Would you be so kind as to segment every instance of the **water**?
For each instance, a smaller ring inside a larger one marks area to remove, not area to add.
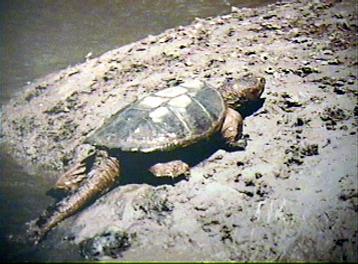
[[[24,239],[24,235],[26,228],[24,224],[25,222],[35,218],[50,204],[54,202],[54,199],[46,195],[46,191],[50,189],[52,184],[41,177],[32,177],[25,172],[21,167],[13,162],[10,157],[3,153],[0,153],[0,162],[1,166],[0,183],[0,262],[19,261],[60,261],[81,259],[77,249],[61,240],[61,234],[50,234],[47,242],[36,248],[31,246]]]
[[[166,29],[190,23],[196,17],[205,17],[218,15],[230,12],[231,6],[250,7],[275,2],[271,0],[200,0],[195,1],[189,0],[114,0],[110,1],[86,0],[66,0],[60,1],[40,0],[0,0],[0,85],[1,89],[0,98],[0,106],[5,103],[29,81],[55,71],[84,61],[85,56],[91,51],[94,57],[108,50],[136,41],[150,34],[158,34]],[[60,240],[61,235],[50,234],[48,240],[37,248],[31,248],[16,240],[18,235],[24,233],[24,223],[35,217],[54,200],[45,193],[53,185],[44,178],[30,176],[22,169],[20,165],[15,163],[6,155],[0,152],[0,261],[51,261],[78,260],[82,258],[78,255],[77,249]],[[16,237],[8,240],[12,233]]]
[[[213,16],[229,12],[232,6],[254,6],[274,1],[264,0],[202,0],[198,1],[186,0],[133,0],[129,1],[123,0],[104,1],[88,0],[59,1],[29,0],[24,1],[16,0],[0,0],[1,11],[0,20],[0,54],[1,58],[0,85],[1,89],[0,104],[9,99],[15,90],[20,88],[27,82],[51,72],[83,61],[85,56],[90,52],[95,56],[109,50],[140,39],[150,34],[157,34],[168,28],[188,24],[196,17],[202,17]]]

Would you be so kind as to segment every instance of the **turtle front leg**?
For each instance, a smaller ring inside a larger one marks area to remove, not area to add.
[[[221,130],[222,135],[230,147],[239,148],[243,148],[245,147],[243,142],[239,140],[241,138],[243,126],[243,119],[240,113],[231,108],[228,108],[226,114]]]
[[[169,161],[171,162],[162,163],[158,163],[150,167],[149,171],[154,175],[157,177],[170,177],[174,178],[183,175],[188,176],[190,173],[190,169],[189,165],[184,162],[180,160]]]
[[[120,172],[120,167],[119,162],[116,158],[108,156],[105,151],[101,151],[96,155],[93,167],[88,174],[85,180],[81,185],[62,200],[57,203],[53,206],[51,206],[37,219],[29,223],[28,233],[31,240],[36,244],[54,227],[63,220],[79,211],[91,201],[95,198],[103,194],[109,190],[119,178]]]

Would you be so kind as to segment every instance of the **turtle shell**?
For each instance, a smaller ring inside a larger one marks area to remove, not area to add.
[[[87,142],[95,146],[100,146],[113,149],[120,149],[124,151],[131,151],[150,152],[158,150],[168,150],[178,147],[187,146],[213,134],[221,125],[224,117],[226,108],[221,94],[215,89],[203,82],[198,80],[189,80],[177,86],[165,89],[141,98],[115,114],[105,122],[103,126],[94,132],[94,134],[87,139]]]

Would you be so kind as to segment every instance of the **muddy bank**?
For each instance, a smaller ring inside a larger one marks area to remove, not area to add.
[[[196,20],[191,25],[168,30],[157,36],[151,36],[78,65],[47,76],[34,82],[3,108],[2,136],[13,156],[31,171],[46,171],[55,177],[77,160],[88,150],[89,146],[83,144],[84,139],[106,119],[139,96],[173,85],[186,78],[200,78],[218,86],[228,78],[234,78],[247,71],[263,75],[267,82],[264,105],[255,113],[246,118],[244,132],[248,138],[248,145],[245,151],[231,152],[220,150],[193,168],[191,177],[174,185],[151,186],[147,184],[119,186],[79,214],[61,224],[60,229],[70,233],[74,243],[80,243],[84,257],[99,259],[147,260],[357,260],[357,178],[356,133],[357,119],[357,62],[356,47],[357,15],[353,7],[355,1],[299,1],[277,4],[255,9],[233,9],[231,13],[223,16]]]

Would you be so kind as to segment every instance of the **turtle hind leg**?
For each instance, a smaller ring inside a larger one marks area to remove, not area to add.
[[[159,177],[171,177],[173,178],[184,175],[187,176],[190,174],[190,169],[189,165],[184,162],[180,160],[175,160],[163,163],[158,163],[150,167],[149,170],[154,176]]]
[[[245,139],[241,139],[243,127],[243,119],[240,113],[231,108],[228,108],[226,114],[221,130],[221,133],[226,142],[229,147],[237,149],[245,149],[246,145],[247,144]]]
[[[115,158],[111,157],[104,153],[99,152],[96,155],[93,167],[87,175],[86,179],[80,187],[69,194],[59,202],[45,210],[43,214],[37,219],[29,223],[27,232],[30,242],[31,240],[36,244],[42,240],[47,233],[59,223],[82,209],[96,198],[109,190],[119,178],[120,174],[120,166],[119,161]]]

